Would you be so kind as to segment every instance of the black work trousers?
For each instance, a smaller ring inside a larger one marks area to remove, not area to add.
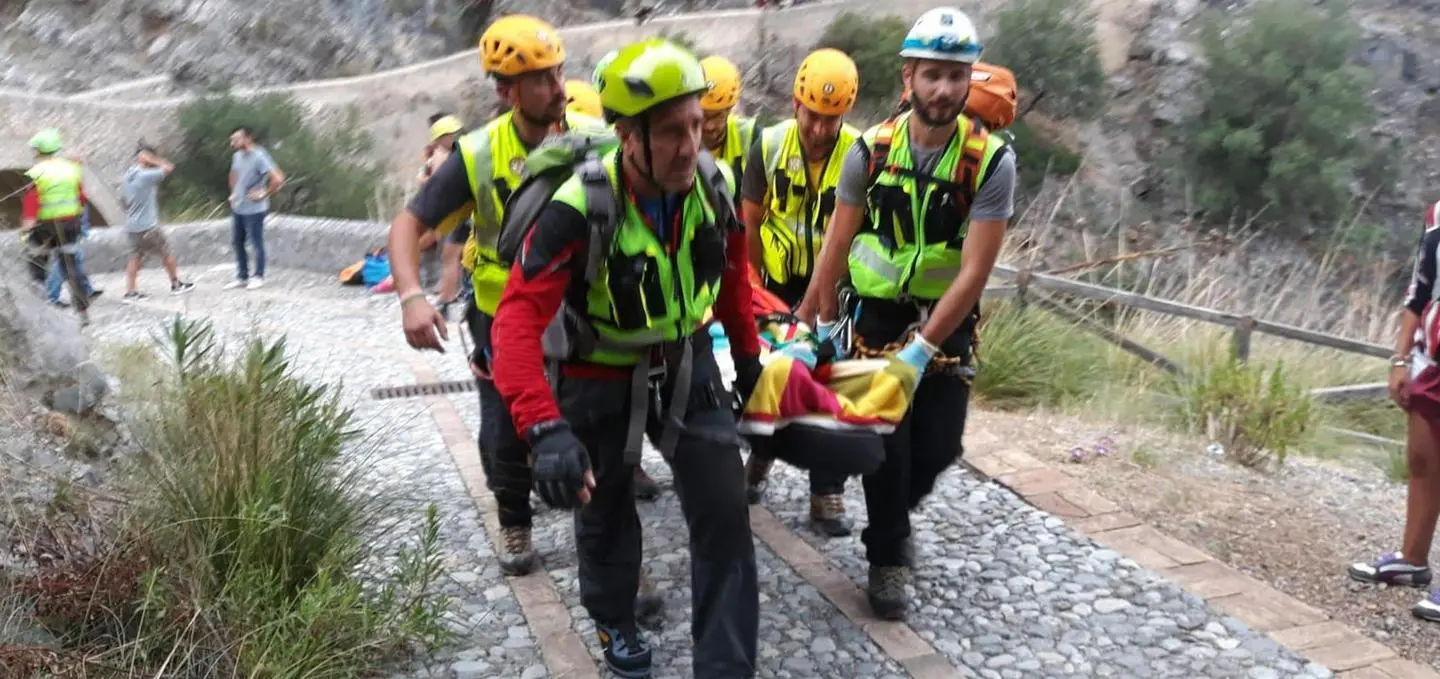
[[[498,522],[503,527],[530,527],[532,523],[532,509],[530,501],[532,474],[528,445],[518,436],[508,409],[491,380],[481,380],[479,384],[480,424],[478,439],[482,464],[487,480],[487,486],[496,499]],[[479,366],[489,372],[488,360],[482,354],[489,346],[488,336],[493,319],[477,309],[472,295],[468,299],[467,324],[476,347],[481,347],[482,356],[472,356],[471,360],[480,360]]]
[[[905,419],[884,440],[886,456],[880,468],[863,479],[869,521],[861,536],[870,566],[911,566],[913,557],[908,548],[911,531],[910,514],[932,490],[938,477],[963,454],[962,440],[970,393],[969,382],[956,371],[924,374]],[[878,348],[899,340],[905,331],[919,316],[913,305],[865,299],[854,330],[867,347]],[[940,345],[943,355],[964,357],[963,364],[968,365],[976,318],[972,316],[959,330]]]
[[[750,528],[737,426],[714,359],[707,332],[695,335],[692,381],[682,431],[670,463],[677,495],[689,529],[692,591],[693,676],[702,679],[746,679],[755,676],[759,601],[755,551]],[[635,600],[642,563],[642,531],[633,493],[634,467],[624,461],[630,407],[646,408],[649,413],[647,432],[652,441],[659,441],[662,421],[648,404],[630,404],[628,380],[565,377],[562,369],[557,388],[561,410],[589,452],[596,483],[590,502],[574,513],[581,601],[594,621],[615,625],[633,622]],[[662,409],[669,412],[671,381],[661,385]]]
[[[834,495],[843,493],[846,477],[840,474],[835,474],[826,470],[813,469],[808,471],[810,491],[812,495]],[[792,310],[799,306],[808,288],[810,278],[806,276],[793,278],[782,285],[768,280],[765,287],[790,306]]]

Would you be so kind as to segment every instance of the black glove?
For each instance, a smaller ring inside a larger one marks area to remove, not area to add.
[[[755,388],[762,372],[762,366],[757,356],[748,356],[735,358],[736,377],[734,384],[734,390],[742,410]]]
[[[585,486],[585,474],[590,469],[588,453],[584,446],[573,434],[568,423],[563,420],[555,420],[536,425],[527,431],[526,438],[530,444],[535,489],[545,503],[554,508],[571,509],[580,506],[579,493]]]

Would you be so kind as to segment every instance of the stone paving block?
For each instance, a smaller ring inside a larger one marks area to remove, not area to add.
[[[1345,679],[1396,679],[1376,666],[1373,665],[1353,670],[1340,672],[1335,676]]]
[[[1143,523],[1139,518],[1127,512],[1122,511],[1071,520],[1066,523],[1076,530],[1092,537],[1105,532],[1138,526]]]
[[[1090,515],[1086,510],[1068,501],[1058,493],[1045,493],[1026,497],[1027,501],[1036,507],[1064,519],[1071,519],[1084,518]]]
[[[973,452],[967,450],[961,461],[971,466],[987,477],[994,478],[1005,474],[1014,473],[1016,469],[994,454],[987,452]]]
[[[1119,511],[1120,506],[1096,492],[1084,486],[1077,486],[1072,488],[1062,489],[1056,492],[1060,497],[1080,508],[1091,515],[1100,515]]]
[[[1141,525],[1133,527],[1109,531],[1096,535],[1097,539],[1149,568],[1162,569],[1212,560],[1209,556],[1189,545],[1164,534],[1149,525]]]
[[[1070,476],[1051,468],[1039,468],[1019,471],[1002,475],[995,480],[1010,488],[1020,495],[1026,497],[1053,492],[1078,485],[1078,481]]]
[[[931,654],[903,661],[902,665],[913,679],[955,679],[960,678],[969,679],[975,675],[961,668],[956,668],[943,658],[935,654]]]
[[[1300,650],[1302,655],[1337,672],[1359,668],[1395,657],[1393,651],[1377,642],[1353,632],[1350,637],[1336,643]]]
[[[1288,647],[1297,651],[1337,644],[1355,635],[1354,631],[1342,623],[1333,620],[1322,622],[1317,624],[1274,631],[1270,636]]]
[[[905,623],[877,620],[864,624],[863,628],[889,656],[901,662],[934,654],[934,650]]]
[[[1440,673],[1428,667],[1409,660],[1396,658],[1375,663],[1372,667],[1382,670],[1385,674],[1394,679],[1440,679]]]
[[[1326,620],[1327,616],[1318,610],[1276,590],[1263,586],[1232,595],[1210,599],[1208,603],[1241,620],[1251,627],[1260,631],[1267,632],[1315,624]]]
[[[1012,448],[1002,448],[994,451],[994,456],[1018,472],[1022,471],[1042,469],[1047,468],[1047,465],[1038,459],[1020,450]]]
[[[1160,574],[1204,599],[1210,599],[1234,595],[1263,585],[1263,584],[1218,561],[1207,561],[1198,563],[1179,566],[1162,570]]]

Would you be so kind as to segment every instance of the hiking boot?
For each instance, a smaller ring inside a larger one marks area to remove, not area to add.
[[[504,552],[498,557],[502,573],[508,576],[519,576],[528,575],[535,567],[538,560],[538,556],[533,546],[531,538],[531,529],[527,527],[501,527],[501,534]]]
[[[767,459],[752,453],[747,460],[745,468],[745,475],[747,502],[752,505],[760,502],[768,484],[767,477],[773,463],[773,459]]]
[[[603,651],[605,665],[615,675],[629,679],[645,679],[651,675],[652,656],[651,649],[634,623],[613,626],[596,622],[596,632]]]
[[[639,587],[635,603],[635,614],[638,621],[645,626],[653,628],[661,621],[657,620],[663,612],[664,601],[647,573],[642,570],[640,574]]]
[[[195,289],[195,285],[191,282],[175,281],[171,283],[171,295],[179,295],[191,292]]]
[[[121,302],[124,304],[133,304],[142,301],[147,298],[147,296],[137,291],[135,292],[126,292],[122,297]]]
[[[1430,569],[1424,565],[1414,565],[1405,560],[1401,552],[1393,552],[1380,555],[1371,563],[1360,562],[1350,566],[1348,573],[1351,578],[1358,581],[1376,584],[1399,585],[1424,588],[1431,584],[1432,576]]]
[[[810,516],[812,530],[823,536],[832,537],[843,537],[851,534],[851,527],[845,517],[843,494],[828,494],[826,495],[811,495],[810,502]]]
[[[1435,591],[1430,593],[1427,597],[1414,605],[1412,609],[1412,614],[1417,618],[1432,622],[1440,622],[1440,591]]]
[[[641,466],[636,465],[634,475],[634,494],[637,499],[648,502],[656,500],[659,496],[661,491],[657,482],[645,472]]]
[[[900,621],[905,619],[908,607],[908,598],[906,587],[910,577],[910,568],[903,566],[877,567],[873,566],[869,568],[867,594],[872,610],[877,617],[885,620]]]

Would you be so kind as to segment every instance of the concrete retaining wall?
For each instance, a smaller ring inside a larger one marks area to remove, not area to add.
[[[335,273],[363,257],[365,251],[385,245],[389,226],[384,223],[275,215],[267,218],[265,232],[268,267]],[[229,219],[161,226],[183,270],[199,265],[218,264],[234,261],[231,239],[231,223]],[[127,234],[121,228],[95,229],[84,245],[85,267],[90,272],[111,272],[123,270],[130,251]]]

